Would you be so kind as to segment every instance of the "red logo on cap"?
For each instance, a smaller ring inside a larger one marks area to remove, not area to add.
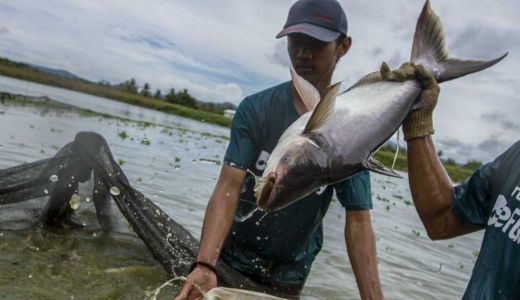
[[[330,22],[328,23],[332,22],[332,18],[328,16],[323,15],[318,13],[315,13],[314,16],[316,19],[328,22]]]

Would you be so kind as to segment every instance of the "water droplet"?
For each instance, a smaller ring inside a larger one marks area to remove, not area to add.
[[[50,176],[49,180],[52,182],[57,182],[59,178],[58,177],[58,176],[54,174]]]
[[[259,222],[261,222],[263,219],[264,218],[266,217],[268,213],[267,212],[265,213],[264,214],[258,221]]]
[[[91,234],[93,235],[91,236],[96,237],[97,235],[97,233],[95,232]]]
[[[28,277],[30,279],[34,276],[31,274],[29,274]]]
[[[44,189],[44,191],[43,192],[47,195],[49,193],[48,189]]]
[[[240,218],[240,222],[243,222],[247,220],[253,216],[255,212],[259,210],[259,208],[257,207],[248,214],[241,219]]]
[[[262,238],[258,236],[256,237],[258,241],[259,240]]]
[[[114,187],[111,187],[109,191],[111,195],[112,194],[113,196],[117,196],[120,195],[120,191],[118,187],[112,186]]]
[[[80,199],[79,195],[75,194],[74,193],[71,197],[70,202],[69,200],[70,207],[74,210],[78,209],[80,205]]]
[[[92,200],[90,196],[87,196],[85,199],[86,202],[90,202]]]
[[[0,237],[3,237],[4,235],[4,233],[0,233]]]

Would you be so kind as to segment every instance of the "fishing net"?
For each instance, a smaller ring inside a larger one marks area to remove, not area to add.
[[[128,179],[114,159],[108,145],[101,135],[91,132],[81,132],[76,135],[75,140],[61,148],[54,157],[9,168],[0,171],[0,222],[4,222],[11,216],[1,211],[6,208],[15,206],[21,202],[35,202],[34,213],[25,217],[30,218],[37,218],[37,222],[46,226],[62,226],[83,227],[80,223],[74,221],[75,201],[78,197],[78,185],[93,179],[92,199],[94,203],[98,223],[104,231],[111,231],[115,221],[110,210],[112,199],[137,235],[142,239],[152,254],[163,266],[172,278],[189,274],[191,264],[195,259],[198,247],[198,240],[179,224],[173,220],[159,207],[137,190],[130,185]],[[244,288],[260,291],[269,291],[269,287],[262,286],[252,281],[222,261],[217,264],[220,285]],[[12,230],[17,228],[11,224]]]

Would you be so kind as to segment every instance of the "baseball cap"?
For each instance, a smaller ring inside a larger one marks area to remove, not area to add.
[[[342,34],[347,35],[347,20],[345,12],[337,0],[299,0],[293,4],[289,11],[287,20],[282,31],[275,38],[279,38],[292,33],[301,33],[325,42],[330,42],[338,38]]]

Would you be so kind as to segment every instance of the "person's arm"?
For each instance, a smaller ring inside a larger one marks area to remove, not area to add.
[[[345,238],[347,250],[350,262],[353,269],[360,294],[361,299],[384,299],[380,284],[377,265],[377,258],[375,238],[371,222],[370,214],[369,210],[360,210],[348,211],[347,209],[345,229]]]
[[[206,209],[202,231],[200,245],[197,257],[197,261],[207,263],[216,266],[224,242],[227,236],[233,221],[233,217],[238,203],[240,187],[245,177],[246,172],[240,169],[229,166],[224,163],[220,175]],[[217,286],[217,276],[210,268],[199,264],[190,274],[179,294],[175,299],[180,300],[202,299],[202,296],[198,290],[198,288],[206,292]],[[198,287],[194,287],[194,283]]]
[[[454,213],[452,209],[452,194],[453,186],[450,179],[435,150],[431,136],[427,136],[414,138],[407,141],[408,145],[407,149],[408,171],[410,188],[415,207],[425,227],[429,237],[433,240],[451,238],[481,229],[481,227],[463,222]]]

